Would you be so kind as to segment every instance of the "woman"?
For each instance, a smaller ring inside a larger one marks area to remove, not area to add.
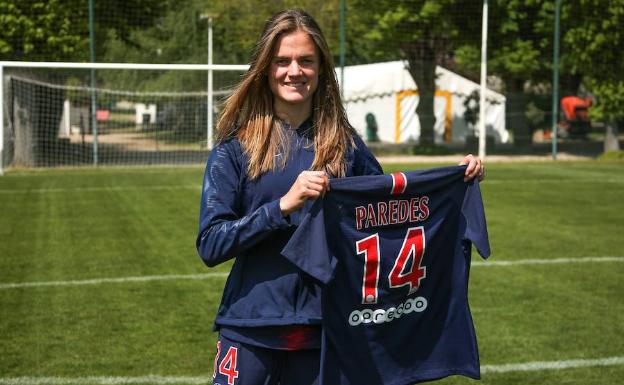
[[[349,124],[341,101],[330,51],[317,23],[302,10],[286,10],[275,15],[267,22],[253,54],[250,68],[225,105],[217,126],[218,145],[211,152],[204,175],[197,249],[204,262],[210,267],[235,258],[215,321],[215,329],[220,332],[214,368],[215,384],[313,384],[317,382],[320,354],[320,289],[314,280],[299,271],[279,254],[298,225],[299,211],[307,202],[322,196],[329,188],[329,178],[383,173],[382,168]],[[479,159],[468,155],[462,163],[468,164],[466,178],[473,178],[481,172]]]

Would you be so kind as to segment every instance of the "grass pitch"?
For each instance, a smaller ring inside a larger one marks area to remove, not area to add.
[[[205,268],[194,249],[202,172],[200,167],[179,168],[101,169],[10,171],[0,179],[0,385],[19,378],[26,383],[58,378],[55,383],[97,383],[96,377],[150,382],[145,376],[158,375],[169,380],[210,381],[216,340],[211,328],[229,264],[212,269]],[[581,162],[488,164],[488,179],[482,185],[493,254],[490,261],[517,261],[559,262],[474,266],[471,273],[470,301],[478,336],[482,366],[500,368],[508,364],[528,364],[502,373],[484,370],[482,384],[599,384],[624,382],[624,363],[606,364],[624,356],[624,178],[623,162]],[[588,366],[578,364],[566,369],[545,368],[569,360],[594,363]],[[416,169],[424,165],[385,165],[386,172]],[[452,377],[441,383],[466,384],[474,381]],[[188,279],[209,272],[218,273],[201,279]],[[153,377],[153,383],[165,382]]]

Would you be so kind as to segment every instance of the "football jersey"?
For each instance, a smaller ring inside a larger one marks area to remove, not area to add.
[[[463,182],[466,165],[376,176],[363,176],[331,180],[331,188],[324,198],[315,202],[282,252],[284,256],[304,271],[323,283],[322,306],[323,338],[321,376],[323,384],[405,385],[456,374],[478,379],[480,375],[476,338],[467,298],[469,270],[472,244],[485,259],[490,253],[484,210],[478,181]]]
[[[291,142],[285,167],[264,173],[254,180],[247,175],[249,159],[237,138],[230,138],[216,146],[211,152],[206,167],[202,189],[198,235],[196,241],[198,253],[206,265],[212,267],[233,259],[232,267],[225,285],[215,320],[215,329],[226,332],[228,338],[237,341],[275,348],[290,347],[290,342],[282,343],[282,332],[272,326],[321,324],[321,289],[316,281],[283,258],[280,253],[299,223],[301,213],[295,212],[285,218],[281,211],[279,203],[281,197],[287,193],[301,172],[310,168],[314,160],[314,122],[310,118],[294,131],[284,123],[285,138]],[[377,174],[382,174],[382,168],[360,138],[354,135],[355,146],[346,153],[346,170],[347,176]]]

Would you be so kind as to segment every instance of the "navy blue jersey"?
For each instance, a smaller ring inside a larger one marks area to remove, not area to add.
[[[283,255],[306,272],[325,284],[322,299],[324,337],[321,376],[324,384],[400,385],[435,379],[455,374],[479,379],[479,362],[475,333],[468,305],[467,294],[471,250],[473,243],[482,257],[488,257],[490,252],[485,218],[479,185],[476,181],[464,182],[465,165],[388,175],[355,177],[331,181],[331,191],[314,204],[283,251]]]
[[[300,173],[310,168],[314,158],[313,125],[309,119],[295,130],[285,126],[285,132],[291,147],[284,167],[264,174],[252,181],[247,175],[248,158],[237,139],[233,138],[222,142],[212,150],[207,163],[203,181],[198,234],[196,244],[198,252],[205,264],[212,267],[228,260],[235,259],[225,286],[215,322],[215,328],[232,327],[230,337],[244,333],[244,328],[289,325],[321,324],[319,284],[286,260],[279,254],[298,225],[298,212],[284,218],[279,207],[279,199],[286,194]],[[346,155],[347,175],[382,174],[381,167],[360,138],[354,137],[355,145]]]

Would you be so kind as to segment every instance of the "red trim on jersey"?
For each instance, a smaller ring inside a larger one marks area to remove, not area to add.
[[[397,172],[391,174],[393,182],[393,185],[391,193],[392,195],[396,195],[404,193],[406,188],[407,182],[405,174],[401,172]]]
[[[284,343],[283,344],[285,350],[299,350],[307,348],[311,345],[311,342],[320,338],[321,328],[317,325],[307,325],[303,324],[301,325],[287,325],[283,327],[281,338]]]

